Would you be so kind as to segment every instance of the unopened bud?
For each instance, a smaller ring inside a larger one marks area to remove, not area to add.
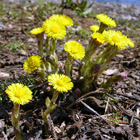
[[[51,91],[51,87],[49,86],[44,85],[42,89],[42,90],[46,92],[50,92]]]
[[[99,72],[100,70],[100,65],[98,64],[94,64],[91,70],[91,73],[94,74]]]
[[[54,56],[52,55],[47,55],[46,57],[46,61],[47,61],[54,67],[57,72],[58,69],[58,65],[56,61]]]
[[[123,72],[119,74],[125,79],[126,77],[127,79],[127,73]]]
[[[80,97],[81,94],[81,90],[78,88],[77,87],[74,91],[75,95],[78,97]]]
[[[53,55],[47,55],[46,57],[46,61],[50,62],[51,63],[53,61],[55,61],[55,59]]]

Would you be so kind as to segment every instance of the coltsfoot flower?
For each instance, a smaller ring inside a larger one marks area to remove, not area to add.
[[[53,14],[55,15],[53,15],[48,19],[55,19],[56,20],[65,26],[73,26],[73,20],[69,17],[65,15]]]
[[[115,21],[106,15],[102,14],[98,14],[96,17],[99,21],[107,25],[108,26],[112,27],[116,27],[116,25]]]
[[[35,28],[30,31],[30,33],[35,35],[40,34],[44,32],[44,29],[41,27],[37,27],[39,28]]]
[[[93,39],[94,39],[96,43],[101,44],[102,44],[106,41],[105,37],[100,33],[96,32],[92,34],[91,35]]]
[[[30,102],[28,101],[32,100],[32,92],[28,87],[23,85],[23,84],[16,83],[16,84],[9,85],[5,92],[7,93],[10,99],[13,103],[24,105],[24,104]]]
[[[48,19],[44,22],[43,26],[42,26],[45,31],[45,34],[46,32],[48,37],[52,37],[54,39],[60,39],[64,38],[64,37],[66,34],[66,30],[65,26],[56,20],[54,19]]]
[[[131,39],[127,38],[127,42],[128,44],[131,48],[134,47],[134,43],[133,42]]]
[[[36,56],[32,56],[28,58],[27,59],[24,63],[23,65],[23,69],[28,73],[32,72],[33,71],[39,67],[40,67],[41,63],[41,57],[37,55]]]
[[[68,76],[55,73],[56,74],[50,74],[52,75],[48,76],[48,79],[49,85],[53,86],[53,88],[62,93],[64,92],[68,92],[69,89],[70,91],[73,87],[73,83],[72,83],[70,78]]]
[[[74,59],[80,59],[81,60],[85,55],[85,50],[83,46],[79,43],[76,41],[69,41],[65,43],[64,50],[68,52]]]
[[[90,25],[90,30],[94,31],[92,32],[97,32],[99,30],[99,26],[97,25],[92,25],[91,27]]]
[[[128,45],[128,38],[119,31],[109,30],[108,31],[104,31],[103,34],[106,39],[106,40],[109,44],[117,46],[119,50],[122,49],[126,49],[126,48]]]

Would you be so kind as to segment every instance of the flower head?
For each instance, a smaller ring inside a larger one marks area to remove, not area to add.
[[[96,32],[92,34],[91,33],[92,38],[99,44],[102,44],[106,41],[104,37],[101,33]]]
[[[94,31],[92,32],[97,32],[99,30],[99,26],[97,25],[92,25],[91,27],[90,25],[90,30]]]
[[[73,20],[69,17],[65,15],[53,14],[55,15],[53,15],[48,19],[53,19],[59,22],[65,26],[73,26]]]
[[[128,45],[128,38],[121,33],[120,31],[108,30],[109,31],[104,31],[103,34],[106,39],[106,40],[109,44],[117,46],[119,50],[122,49],[126,49],[126,48]]]
[[[131,39],[127,38],[127,42],[128,44],[131,48],[134,47],[134,43],[133,42]]]
[[[80,60],[85,56],[85,52],[84,48],[81,44],[76,41],[69,41],[65,43],[64,50],[68,52],[72,57],[76,59],[80,59]]]
[[[111,18],[106,15],[102,14],[98,14],[96,17],[99,21],[107,25],[108,26],[112,27],[116,27],[116,25],[115,21],[111,19]]]
[[[54,19],[48,19],[50,20],[46,20],[43,25],[44,26],[42,26],[45,31],[46,32],[48,37],[51,37],[55,39],[60,39],[64,38],[65,34],[66,36],[66,31],[65,26],[56,20]]]
[[[68,90],[71,90],[73,86],[73,83],[72,83],[70,78],[67,76],[55,73],[56,74],[50,74],[52,75],[48,76],[48,81],[50,86],[51,84],[53,87],[53,88],[62,93],[64,92],[68,92]]]
[[[32,72],[33,71],[39,67],[40,67],[41,63],[41,57],[37,55],[36,56],[32,56],[28,58],[27,59],[24,63],[23,65],[23,69],[28,73]]]
[[[16,84],[9,85],[5,92],[7,93],[10,99],[13,103],[24,105],[24,104],[29,102],[32,98],[32,92],[28,87],[23,85],[23,84],[16,83]]]
[[[30,31],[30,33],[35,35],[40,34],[45,31],[44,30],[42,27],[37,27],[39,28],[35,28]]]

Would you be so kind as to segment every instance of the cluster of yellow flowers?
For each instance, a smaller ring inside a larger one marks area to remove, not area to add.
[[[126,49],[127,46],[134,47],[134,43],[128,38],[119,31],[111,30],[107,30],[109,31],[103,30],[101,33],[99,30],[100,27],[97,25],[93,25],[91,26],[90,27],[90,31],[91,29],[94,33],[91,35],[93,38],[93,39],[97,38],[95,39],[100,42],[102,45],[105,41],[106,42],[113,46],[117,46],[119,51],[121,49]],[[116,27],[116,25],[115,21],[111,19],[111,18],[106,15],[102,14],[97,15],[96,17],[101,23],[102,24],[105,26]],[[97,32],[100,32],[100,34],[97,34]]]
[[[31,30],[30,34],[36,35],[37,40],[38,44],[39,55],[29,57],[23,64],[23,68],[27,73],[31,73],[33,71],[37,69],[38,75],[40,72],[40,77],[43,78],[45,77],[48,81],[48,85],[53,86],[54,91],[51,101],[48,96],[45,103],[47,108],[43,115],[44,121],[45,123],[50,112],[54,110],[56,106],[55,103],[59,94],[60,93],[67,92],[72,89],[74,85],[71,80],[72,76],[72,63],[74,59],[78,59],[82,61],[83,65],[79,69],[79,80],[82,75],[84,80],[81,86],[83,93],[89,91],[91,83],[97,80],[100,74],[105,70],[107,65],[120,49],[126,49],[127,46],[134,47],[134,43],[128,38],[119,31],[111,30],[106,30],[107,27],[116,27],[116,22],[106,15],[102,14],[97,15],[96,17],[100,22],[100,26],[96,25],[93,25],[89,28],[94,32],[91,34],[91,38],[87,47],[85,48],[78,42],[73,40],[65,42],[64,49],[68,54],[68,56],[65,62],[65,74],[59,74],[58,64],[58,60],[57,56],[55,52],[57,39],[63,39],[66,34],[66,26],[72,26],[73,22],[71,18],[64,15],[55,14],[45,21],[42,26]],[[20,131],[18,122],[20,117],[19,112],[19,106],[29,102],[32,98],[32,91],[26,86],[22,84],[17,83],[9,86],[5,92],[9,95],[10,100],[14,103],[12,118],[11,120],[15,130],[20,134],[17,135],[18,139],[22,139],[22,135]],[[100,51],[96,60],[94,60],[94,54],[97,49],[100,45],[106,43],[104,42],[108,42],[108,46]],[[43,46],[44,36],[45,32],[47,36],[45,43],[46,56],[43,56]],[[112,79],[110,79],[109,83],[113,83]],[[107,81],[104,87],[107,87]],[[116,76],[114,79],[119,77]]]
[[[46,33],[48,37],[51,37],[55,39],[60,39],[64,38],[64,37],[66,34],[66,30],[65,26],[72,26],[73,24],[73,23],[72,19],[67,16],[63,15],[55,14],[53,15],[48,19],[44,22],[42,27],[39,27],[34,29],[29,33],[36,35],[41,33],[44,32]]]
[[[28,101],[32,100],[32,92],[28,87],[23,85],[23,84],[16,83],[16,84],[9,85],[5,92],[8,94],[10,99],[13,103],[18,104],[25,105],[23,104],[30,102]],[[56,74],[53,74],[49,76],[48,75],[48,79],[49,85],[53,86],[54,88],[55,89],[60,92],[63,93],[63,92],[67,92],[73,88],[73,83],[72,83],[70,78],[67,76],[55,73]]]
[[[115,46],[119,49],[117,50],[124,49],[128,46],[133,47],[134,47],[134,43],[128,38],[119,31],[111,30],[106,30],[100,31],[100,29],[104,26],[116,27],[116,22],[106,15],[102,14],[100,14],[95,17],[101,22],[100,28],[98,25],[94,25],[90,26],[90,28],[93,32],[91,35],[95,42],[99,44],[103,44],[106,42],[113,46]],[[43,23],[42,27],[39,27],[31,30],[31,34],[37,35],[46,33],[47,37],[51,37],[54,39],[63,39],[66,34],[66,27],[68,26],[72,26],[73,22],[71,18],[67,16],[63,15],[55,14],[48,19]],[[54,89],[56,89],[61,92],[66,92],[72,88],[73,84],[72,83],[68,84],[67,84],[70,80],[67,76],[55,74],[50,75],[52,76],[48,76],[48,80],[50,85],[53,85]],[[84,47],[78,42],[73,40],[71,41],[67,41],[65,44],[64,49],[69,55],[75,59],[78,59],[82,60],[86,54],[85,55],[85,51]],[[24,63],[23,65],[23,69],[28,73],[29,73],[40,67],[42,60],[41,56],[35,55],[37,56],[32,56],[27,59]],[[11,100],[17,103],[23,104],[26,101],[22,100],[21,100],[20,93],[19,96],[16,92],[21,93],[19,87],[24,86],[22,85],[16,84],[18,85],[13,85],[9,87],[6,91],[8,93]],[[15,97],[20,97],[18,101],[17,98],[11,98],[11,97],[15,95]],[[11,93],[12,89],[15,94]],[[17,91],[15,92],[16,87],[17,87]]]

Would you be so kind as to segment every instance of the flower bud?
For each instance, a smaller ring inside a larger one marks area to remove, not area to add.
[[[100,70],[100,65],[98,64],[94,64],[92,68],[91,69],[91,73],[94,74],[99,72]]]
[[[51,62],[49,63],[53,63],[54,60],[55,62],[55,59],[53,55],[47,55],[46,57],[46,61]]]
[[[123,72],[119,74],[125,79],[126,77],[127,79],[127,73]]]
[[[78,88],[77,87],[74,91],[75,95],[78,97],[80,97],[81,94],[81,90]]]
[[[58,63],[56,61],[54,56],[52,55],[47,55],[46,57],[46,61],[47,61],[52,65],[54,70],[55,70],[54,72],[55,74],[58,70]]]
[[[111,77],[107,80],[107,82],[100,85],[100,88],[106,88],[110,87],[114,84],[122,80],[124,78],[120,75],[116,75]]]

